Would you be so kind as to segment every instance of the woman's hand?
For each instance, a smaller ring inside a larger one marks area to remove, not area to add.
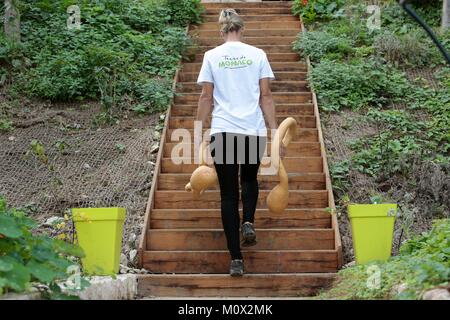
[[[279,152],[281,160],[282,159],[284,159],[286,155],[286,147],[281,143]]]

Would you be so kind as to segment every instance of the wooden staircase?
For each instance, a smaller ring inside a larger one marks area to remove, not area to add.
[[[236,3],[206,3],[205,21],[202,25],[190,28],[189,32],[198,37],[199,49],[193,62],[183,64],[175,78],[180,95],[175,98],[166,117],[145,219],[145,225],[139,252],[141,266],[153,273],[139,278],[138,287],[140,296],[177,297],[247,297],[286,297],[309,296],[330,285],[341,263],[341,249],[340,238],[334,210],[334,203],[315,94],[307,86],[306,77],[309,65],[308,59],[301,59],[291,48],[296,35],[302,30],[301,22],[291,14],[291,2],[286,1],[270,2]],[[220,196],[218,187],[208,191],[197,201],[184,188],[197,164],[174,164],[170,157],[172,149],[180,142],[171,140],[173,129],[184,128],[193,133],[193,124],[201,88],[196,83],[204,52],[222,43],[218,31],[217,20],[220,9],[230,6],[238,10],[246,23],[244,42],[258,46],[266,51],[277,80],[272,84],[279,123],[287,116],[295,117],[299,121],[298,135],[290,145],[284,162],[289,174],[290,195],[288,208],[283,215],[274,215],[267,210],[265,200],[268,193],[277,183],[277,176],[260,176],[260,192],[255,224],[257,231],[258,245],[243,250],[246,275],[241,278],[233,278],[228,275],[230,259],[221,222],[220,207]]]

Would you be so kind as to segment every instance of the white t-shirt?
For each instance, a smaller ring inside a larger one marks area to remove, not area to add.
[[[266,136],[267,132],[263,114],[260,105],[260,89],[259,80],[265,78],[275,79],[265,52],[259,48],[237,41],[229,41],[205,53],[201,70],[197,82],[200,86],[205,82],[214,83],[214,108],[212,113],[211,134],[226,132],[253,135]]]

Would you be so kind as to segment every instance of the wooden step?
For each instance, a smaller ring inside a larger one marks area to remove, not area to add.
[[[325,177],[323,173],[289,173],[289,190],[325,190]],[[189,182],[191,175],[190,173],[165,173],[160,175],[158,181],[158,190],[184,190],[185,185]],[[271,190],[279,183],[279,178],[275,176],[260,175],[258,178],[260,189]],[[217,185],[210,188],[210,190],[218,190],[219,186]]]
[[[302,81],[306,79],[307,77],[307,72],[305,71],[274,71],[275,81],[273,81],[273,83],[277,81]],[[199,75],[199,71],[190,71],[192,72],[181,71],[179,75],[179,81],[182,82],[188,82],[197,81]]]
[[[261,45],[292,45],[296,38],[294,35],[289,37],[285,36],[281,36],[275,37],[277,36],[267,37],[248,37],[244,36],[241,42],[248,44],[256,46]],[[207,38],[194,38],[197,44],[203,46],[218,46],[224,43],[223,38],[211,38],[205,37]]]
[[[273,92],[273,99],[276,104],[281,103],[279,104],[296,103],[311,103],[312,97],[311,92],[290,93],[286,92]],[[193,104],[198,103],[200,95],[199,93],[188,93],[190,94],[179,95],[174,98],[174,104]]]
[[[255,46],[263,50],[268,54],[272,54],[293,53],[293,49],[291,44],[287,45],[272,45],[268,44],[270,45],[259,45]],[[197,47],[192,47],[188,48],[188,55],[199,53],[199,54],[215,48],[217,46],[195,46]]]
[[[245,264],[244,266],[246,274],[262,273],[282,273],[305,272],[337,272],[337,253],[333,250],[316,250],[312,251],[300,250],[263,250],[255,251],[243,250],[242,253]],[[215,250],[213,251],[146,251],[144,254],[144,267],[153,273],[175,273],[179,274],[188,273],[193,274],[198,273],[221,274],[229,272],[230,255],[228,251],[222,250]]]
[[[270,15],[291,14],[291,8],[287,7],[275,7],[271,8],[235,8],[236,12],[240,15]],[[213,16],[217,18],[217,20],[219,16],[222,9],[214,8],[207,8],[203,14],[203,16]]]
[[[220,193],[216,190],[209,190],[204,192],[199,198],[195,199],[191,193],[184,191],[171,191],[156,190],[154,195],[155,199],[155,204],[154,208],[161,209],[177,209],[181,208],[192,209],[220,209]],[[288,208],[326,208],[328,205],[328,194],[326,190],[290,190],[289,195]],[[267,209],[266,198],[270,191],[268,190],[260,190],[257,204],[257,208]]]
[[[226,238],[223,229],[152,229],[147,231],[147,250],[164,251],[176,251],[185,250],[192,251],[227,250]],[[257,244],[251,247],[246,248],[247,251],[266,250],[334,250],[334,231],[331,229],[296,229],[292,228],[280,229],[260,229],[256,228],[257,238]]]
[[[271,81],[271,88],[272,92],[308,92],[309,90],[307,81]],[[199,85],[195,82],[183,82],[179,84],[179,88],[176,92],[183,93],[200,93],[202,89],[201,85]]]
[[[287,148],[287,156],[293,157],[304,156],[315,156],[317,157],[321,155],[320,143],[316,142],[291,142]],[[165,143],[163,157],[171,157],[173,152],[173,156],[180,157],[185,157],[189,158],[196,154],[193,153],[200,150],[194,150],[194,142],[180,143],[173,142],[171,143]],[[271,153],[272,144],[268,143],[266,146],[266,152],[269,157]],[[209,153],[209,147],[208,150]]]
[[[290,173],[323,172],[323,161],[321,157],[286,157],[283,161],[286,171]],[[194,158],[193,157],[189,158],[162,158],[161,167],[161,173],[192,173],[196,169],[198,165],[193,163]],[[266,168],[270,167],[270,161],[267,156],[262,159],[261,167]],[[174,163],[179,162],[181,163]]]
[[[276,104],[275,107],[277,116],[286,116],[291,114],[300,115],[305,115],[314,116],[314,110],[313,105],[309,103],[304,104]],[[171,116],[196,116],[197,112],[198,106],[197,104],[177,104],[172,107],[171,112]],[[278,82],[272,82],[272,89],[275,84]],[[192,84],[197,86],[196,82]]]
[[[294,273],[290,274],[247,274],[242,277],[233,278],[228,274],[188,274],[182,275],[178,274],[164,275],[142,275],[138,276],[138,294],[141,296],[160,296],[183,297],[192,297],[196,296],[205,297],[265,297],[269,296],[286,297],[299,297],[312,296],[316,294],[321,290],[325,289],[331,286],[336,278],[336,274],[332,273]]]
[[[268,1],[247,2],[235,1],[230,1],[226,2],[206,2],[201,4],[207,9],[224,9],[232,7],[236,9],[247,8],[291,8],[292,4],[292,1],[272,1],[274,2]]]
[[[193,140],[194,134],[193,129],[169,129],[168,127],[166,134],[166,142],[178,142],[183,140],[181,139],[188,139],[192,137]],[[318,133],[317,129],[303,128],[299,128],[296,135],[293,140],[293,142],[318,142]],[[210,141],[210,129],[203,129],[203,135],[204,133],[203,139],[206,141]],[[271,139],[271,132],[272,131],[268,130],[268,141],[272,140]]]
[[[274,73],[278,71],[297,71],[306,72],[306,65],[302,62],[273,62],[275,63],[271,63],[271,67],[274,72]],[[185,63],[182,68],[183,72],[200,72],[201,66],[202,68],[202,63],[198,62],[197,63],[193,62],[191,63]]]
[[[262,30],[269,29],[297,29],[300,33],[301,28],[301,24],[298,20],[296,21],[244,21],[245,28],[250,29],[258,29]],[[219,30],[218,18],[216,21],[206,22],[198,26],[192,26],[190,30]]]
[[[194,129],[195,121],[194,117],[170,117],[169,124],[169,128],[177,128]],[[316,128],[316,120],[314,116],[294,116],[290,116],[297,120],[298,125],[296,126],[299,128]],[[286,116],[277,116],[277,121],[279,125],[282,122],[286,119]],[[267,121],[266,124],[267,127]]]
[[[223,228],[220,209],[152,209],[150,221],[150,229],[178,229],[195,228],[199,229],[204,228],[211,228],[218,229]],[[255,226],[259,228],[331,228],[331,214],[324,209],[297,209],[286,209],[282,215],[274,214],[267,209],[257,209],[255,215]],[[240,214],[242,220],[242,208]],[[165,176],[161,175],[160,179]]]
[[[283,22],[294,21],[294,22],[298,21],[298,17],[294,16],[291,14],[274,14],[260,15],[256,15],[250,14],[252,15],[241,15],[242,20],[243,18],[244,23],[249,22],[261,22],[266,21],[275,22],[274,26],[275,24],[277,27],[279,23]],[[217,23],[218,19],[218,16],[214,15],[206,15],[204,16],[203,17],[203,21],[206,22],[212,22]]]
[[[266,37],[275,36],[297,36],[300,31],[298,28],[284,29],[279,28],[277,29],[264,29],[263,31],[260,29],[251,29],[245,28],[244,35],[247,37],[263,37],[268,36]],[[220,31],[218,27],[212,30],[204,29],[192,29],[190,32],[191,36],[203,38],[216,38],[220,35]]]

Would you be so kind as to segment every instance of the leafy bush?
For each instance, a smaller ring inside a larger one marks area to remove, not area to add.
[[[323,110],[329,111],[334,110],[336,111],[346,107],[355,110],[368,106],[381,106],[387,103],[391,99],[401,98],[408,87],[407,81],[403,73],[394,70],[370,60],[366,61],[354,60],[347,63],[341,63],[324,60],[316,65],[309,76],[310,81],[319,98],[319,104]]]
[[[172,19],[174,25],[179,26],[184,26],[189,23],[198,24],[202,22],[201,14],[203,13],[203,7],[201,4],[201,0],[167,0],[167,3],[171,11]]]
[[[341,8],[344,4],[346,0],[294,0],[293,4],[292,9],[293,14],[302,17],[303,20],[307,22],[311,22],[318,19],[322,19],[329,18],[338,13],[339,13]]]
[[[57,101],[99,99],[109,114],[113,108],[121,110],[125,104],[154,104],[155,100],[144,100],[152,96],[142,94],[141,89],[150,79],[157,78],[163,82],[172,81],[178,62],[185,55],[191,40],[185,33],[185,25],[199,22],[202,7],[199,0],[172,1],[168,0],[153,0],[73,1],[60,0],[56,1],[45,0],[39,1],[23,0],[21,11],[23,46],[19,53],[30,60],[30,68],[14,68],[14,90],[31,96]],[[71,4],[79,4],[81,12],[81,30],[68,29],[66,8]],[[16,61],[16,54],[0,52],[0,62],[5,55],[11,61]],[[161,110],[160,100],[153,106],[146,110]],[[0,76],[7,73],[5,67],[0,66]],[[163,89],[167,99],[171,97],[172,93]]]
[[[28,290],[33,282],[37,282],[45,284],[49,286],[53,298],[67,298],[67,296],[63,295],[59,287],[56,283],[57,280],[65,280],[71,275],[67,273],[69,267],[76,265],[75,258],[80,258],[84,255],[82,249],[78,247],[56,239],[52,239],[45,235],[35,236],[31,233],[36,226],[34,221],[26,216],[24,212],[8,208],[4,199],[0,197],[0,295],[9,291],[20,292]],[[83,284],[86,285],[85,279]]]
[[[312,61],[319,61],[323,58],[334,59],[342,59],[348,55],[348,54],[353,52],[353,43],[349,40],[343,37],[335,36],[325,32],[315,31],[311,31],[304,34],[300,33],[294,44],[293,49],[304,55],[308,55]]]
[[[388,31],[377,36],[374,42],[374,52],[385,59],[389,63],[397,65],[406,65],[414,67],[421,67],[430,64],[432,60],[439,64],[440,58],[438,51],[428,39],[424,39],[418,32],[411,32],[407,34],[398,36]]]
[[[335,287],[328,291],[321,294],[320,298],[327,299],[388,299],[392,298],[401,299],[420,299],[425,291],[431,288],[442,285],[448,285],[450,277],[450,219],[435,220],[432,230],[409,240],[401,246],[400,254],[386,262],[374,262],[367,265],[359,265],[347,268],[339,272],[339,280]],[[373,270],[379,270],[380,283],[369,287],[367,283],[373,275]],[[396,287],[402,284],[406,285],[406,289],[398,294]]]

